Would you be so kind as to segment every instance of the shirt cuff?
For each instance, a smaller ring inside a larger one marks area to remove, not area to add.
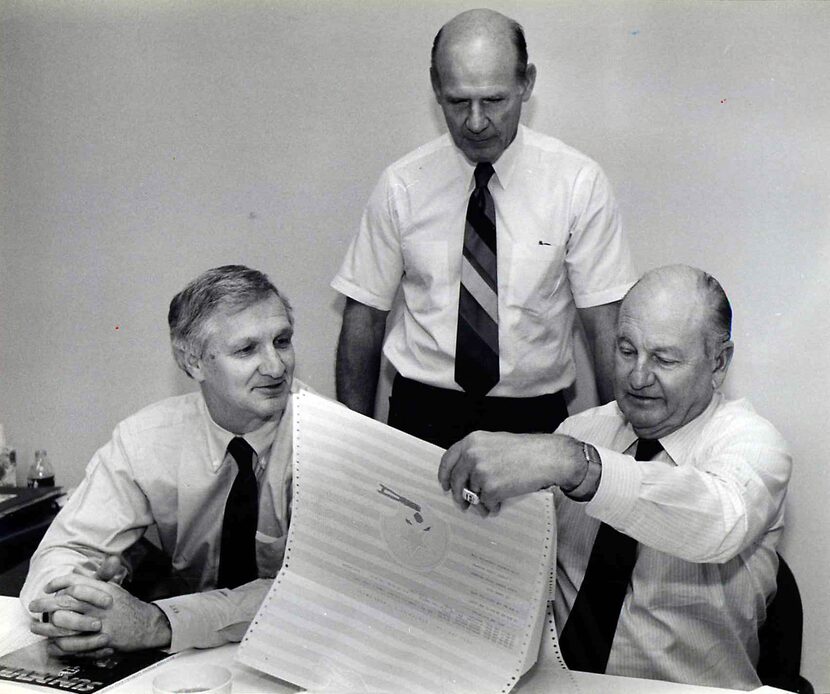
[[[273,579],[257,579],[234,589],[218,589],[168,598],[154,602],[167,616],[171,630],[170,653],[190,648],[207,648],[241,640],[273,583]]]
[[[331,287],[342,294],[369,307],[384,311],[389,311],[393,302],[368,291],[339,275],[334,278],[330,284]]]
[[[574,303],[577,308],[590,308],[615,302],[622,299],[630,288],[631,288],[636,280],[631,280],[607,289],[588,293],[574,293]]]
[[[181,604],[181,597],[161,600],[153,602],[165,615],[171,628],[171,641],[167,651],[173,653],[190,648],[197,638],[198,632],[204,629],[205,625],[198,614],[194,614],[192,610],[183,608]]]
[[[602,472],[599,485],[593,499],[585,505],[586,512],[591,516],[616,528],[624,526],[635,506],[641,485],[642,473],[634,458],[611,450],[595,446],[602,461]]]

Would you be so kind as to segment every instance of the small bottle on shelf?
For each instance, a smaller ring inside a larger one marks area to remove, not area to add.
[[[4,428],[0,423],[0,486],[16,486],[16,453],[15,449],[7,445]]]
[[[28,487],[48,487],[55,486],[54,470],[48,459],[46,450],[41,449],[35,452],[35,459],[28,472],[27,481]]]

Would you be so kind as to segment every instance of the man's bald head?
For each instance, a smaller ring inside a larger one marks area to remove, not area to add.
[[[649,271],[628,292],[620,307],[616,337],[614,386],[617,403],[639,437],[654,439],[664,437],[684,426],[702,413],[725,378],[734,351],[730,338],[731,308],[722,287],[712,276],[700,270],[682,265],[672,265]]]
[[[720,344],[729,340],[731,336],[732,310],[726,294],[718,280],[704,271],[690,266],[678,264],[659,267],[645,273],[630,289],[624,300],[632,294],[636,300],[638,294],[661,299],[666,309],[687,314],[690,318],[699,317],[701,321],[701,329],[707,353],[711,353]]]
[[[523,28],[519,23],[497,12],[487,9],[474,9],[462,13],[450,20],[438,31],[433,42],[431,56],[431,72],[433,80],[440,79],[439,66],[439,55],[445,51],[452,51],[455,46],[473,41],[483,42],[492,47],[509,46],[513,48],[516,62],[515,66],[517,79],[524,81],[528,63],[528,52]]]

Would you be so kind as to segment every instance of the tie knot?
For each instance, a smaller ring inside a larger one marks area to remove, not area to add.
[[[478,163],[474,172],[474,176],[476,184],[476,188],[486,188],[494,172],[494,169],[491,163],[488,162]]]
[[[638,438],[635,456],[634,456],[636,460],[646,461],[652,459],[663,450],[663,448],[658,439],[648,439]]]
[[[235,460],[240,470],[252,470],[252,465],[253,457],[255,453],[254,449],[241,437],[235,437],[229,442],[227,450]]]

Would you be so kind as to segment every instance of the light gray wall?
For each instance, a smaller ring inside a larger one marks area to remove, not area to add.
[[[25,463],[39,446],[49,449],[62,484],[76,484],[91,453],[107,439],[114,423],[146,403],[192,387],[169,358],[165,318],[169,298],[201,269],[237,261],[265,270],[293,300],[297,315],[298,375],[325,394],[333,394],[333,356],[341,304],[328,286],[381,167],[441,131],[440,115],[431,99],[427,74],[429,44],[440,23],[471,4],[452,2],[44,2],[5,0],[0,9],[0,418]],[[830,3],[728,2],[492,3],[523,22],[540,76],[524,120],[539,130],[554,134],[599,160],[613,181],[641,269],[679,260],[706,268],[722,281],[734,304],[736,353],[727,391],[746,396],[788,436],[796,455],[784,552],[799,579],[805,604],[805,672],[820,691],[830,691],[830,603],[826,589],[830,484],[825,473],[830,437],[822,396],[828,391],[830,208]],[[591,393],[584,390],[576,406],[588,405]]]

